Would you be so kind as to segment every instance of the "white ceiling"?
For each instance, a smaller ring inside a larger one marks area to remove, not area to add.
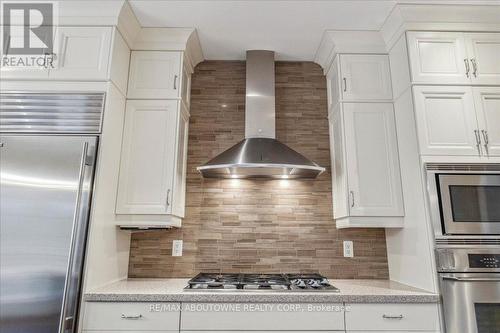
[[[499,4],[500,0],[128,0],[142,26],[147,27],[193,27],[197,29],[205,58],[211,60],[239,60],[245,58],[245,49],[266,49],[276,51],[277,60],[313,60],[324,30],[379,30],[396,3],[429,4]]]
[[[313,60],[324,30],[379,30],[381,26],[396,2],[392,0],[279,0],[255,0],[251,1],[237,0],[130,0],[131,5],[142,26],[147,27],[193,27],[197,29],[205,58],[211,60],[236,60],[245,58],[245,49],[266,49],[276,51],[277,60]]]

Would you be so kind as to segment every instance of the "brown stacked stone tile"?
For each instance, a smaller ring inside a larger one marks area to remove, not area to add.
[[[192,78],[191,111],[189,135],[186,213],[182,228],[174,230],[134,233],[132,237],[129,270],[129,277],[190,277],[199,272],[318,272],[332,278],[389,278],[384,229],[367,229],[337,230],[332,215],[331,181],[327,113],[326,83],[320,66],[309,62],[276,62],[276,126],[278,139],[328,169],[316,180],[223,180],[203,179],[195,168],[244,138],[245,82],[245,63],[240,61],[207,61],[198,65]],[[184,252],[182,257],[171,257],[171,248],[173,239],[184,239]],[[353,240],[355,257],[351,259],[342,257],[342,240]]]

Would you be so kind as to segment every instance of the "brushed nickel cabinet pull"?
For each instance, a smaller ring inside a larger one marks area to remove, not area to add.
[[[178,75],[176,75],[174,76],[174,80],[173,89],[176,90],[177,88],[177,83]]]
[[[471,58],[470,60],[472,64],[473,68],[473,73],[474,77],[477,77],[477,63],[475,58]]]
[[[469,77],[470,67],[469,62],[467,58],[465,58],[464,61],[466,71],[466,75],[468,79],[470,76]]]
[[[474,130],[474,132],[476,140],[476,147],[478,151],[478,154],[481,155],[482,155],[481,146],[481,140],[479,132],[479,130]]]
[[[355,201],[354,192],[352,191],[350,191],[351,201],[351,207],[354,207],[355,205]]]
[[[344,76],[343,80],[344,86],[344,90],[342,91],[346,92],[347,90],[347,86],[346,79]]]
[[[170,198],[169,200],[171,190],[169,189],[168,188],[166,199],[166,205],[169,206],[170,204]]]
[[[396,319],[400,320],[404,318],[404,317],[401,313],[401,315],[394,316],[396,315],[388,315],[384,314],[382,317],[385,319]]]
[[[489,139],[487,130],[481,130],[483,136],[484,142],[484,147],[487,155],[489,155],[488,147],[489,143]]]
[[[123,319],[132,320],[137,320],[142,318],[143,317],[142,314],[133,315],[129,315],[121,314],[121,318]]]

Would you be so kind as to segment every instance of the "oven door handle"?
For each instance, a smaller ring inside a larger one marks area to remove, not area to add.
[[[500,282],[500,277],[496,278],[463,278],[447,276],[445,276],[444,275],[443,280],[448,280],[466,282]]]

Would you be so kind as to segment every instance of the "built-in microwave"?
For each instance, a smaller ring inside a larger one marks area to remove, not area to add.
[[[431,168],[427,167],[431,213],[435,227],[439,227],[443,235],[500,235],[500,165],[495,164],[485,167],[460,165],[449,167]],[[495,172],[495,165],[499,170]]]

